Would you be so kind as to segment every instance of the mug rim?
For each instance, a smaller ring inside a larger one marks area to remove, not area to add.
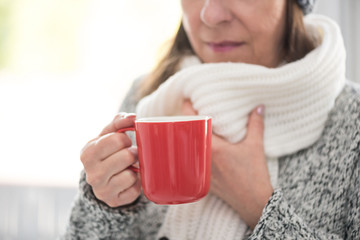
[[[204,120],[206,121],[212,118],[210,116],[198,115],[179,115],[177,116],[164,116],[148,117],[140,118],[135,120],[135,122],[146,123],[154,123],[173,122],[180,122],[199,121]]]

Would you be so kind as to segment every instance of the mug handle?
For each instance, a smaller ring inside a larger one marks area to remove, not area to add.
[[[127,131],[135,131],[135,127],[127,127],[129,128],[124,128],[117,131],[119,133],[123,133]],[[137,173],[141,172],[140,171],[140,169],[136,167],[132,166],[130,166],[127,168]]]

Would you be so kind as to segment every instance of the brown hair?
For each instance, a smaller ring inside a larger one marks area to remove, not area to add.
[[[141,84],[139,89],[137,98],[140,99],[156,90],[163,82],[178,71],[179,65],[184,56],[189,55],[193,55],[194,53],[188,38],[186,34],[182,23],[181,22],[177,33],[170,43],[170,47],[166,53],[158,63],[154,69]],[[289,63],[300,59],[316,47],[317,42],[308,35],[305,28],[303,20],[304,15],[296,0],[286,0],[286,20],[283,41],[283,59]]]
[[[308,53],[314,49],[318,44],[318,39],[315,38],[315,36],[310,36],[306,30],[303,19],[304,16],[302,11],[296,0],[292,0],[287,2],[286,11],[286,19],[284,35],[283,44],[284,56],[284,60],[289,63],[300,59],[304,57]]]

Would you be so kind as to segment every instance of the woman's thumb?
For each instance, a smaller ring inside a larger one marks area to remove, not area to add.
[[[185,115],[198,115],[197,111],[194,109],[192,104],[190,100],[189,99],[185,99],[182,105],[181,110],[182,114]]]
[[[264,132],[264,122],[265,106],[263,105],[259,105],[251,112],[249,117],[247,129],[246,140],[251,141],[257,144],[263,144]]]

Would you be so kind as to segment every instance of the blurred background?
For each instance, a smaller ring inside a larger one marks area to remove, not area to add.
[[[135,78],[151,70],[163,43],[173,35],[179,23],[181,16],[179,1],[158,0],[0,0],[0,240],[19,239],[54,239],[65,230],[72,201],[77,193],[77,184],[82,166],[79,159],[80,150],[87,141],[97,135],[116,113],[126,92]],[[347,77],[351,80],[360,82],[360,71],[358,66],[360,62],[360,0],[319,0],[315,12],[329,16],[339,23],[343,33],[347,50]]]

